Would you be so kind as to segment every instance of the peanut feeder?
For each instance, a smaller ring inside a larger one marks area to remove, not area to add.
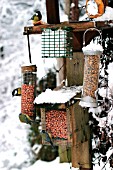
[[[94,44],[91,44],[86,47],[83,47],[83,52],[85,56],[84,69],[84,74],[83,85],[83,89],[82,98],[80,102],[80,105],[84,107],[97,107],[97,104],[96,97],[95,93],[98,87],[99,68],[100,60],[100,55],[102,54],[103,50],[102,46],[99,43],[98,45]],[[95,30],[99,32],[101,37],[101,35],[100,31],[94,28],[93,29],[89,28],[91,29],[86,30],[84,34],[84,42],[85,40],[85,33],[90,30],[92,31]]]
[[[24,114],[29,115],[27,116],[34,117],[35,115],[35,111],[34,102],[33,104],[36,94],[36,73],[37,69],[36,65],[31,65],[29,66],[25,66],[21,67],[22,75],[22,79],[21,94],[21,113]]]
[[[56,145],[62,145],[71,146],[72,144],[72,112],[71,114],[72,106],[76,103],[76,99],[73,98],[78,94],[76,93],[81,93],[81,87],[77,87],[75,86],[73,87],[68,87],[61,89],[57,91],[53,91],[49,89],[47,89],[47,90],[36,97],[34,102],[37,106],[37,107],[41,108],[41,122],[42,130],[44,130],[50,134],[51,134],[52,140],[55,146]],[[42,143],[46,145],[50,144],[42,139]]]

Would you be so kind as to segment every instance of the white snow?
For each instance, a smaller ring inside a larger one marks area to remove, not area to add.
[[[82,50],[85,56],[86,55],[94,55],[92,54],[97,55],[95,54],[100,55],[101,55],[103,51],[103,49],[102,45],[98,44],[96,44],[91,41],[89,45],[88,43],[88,45],[83,47]]]
[[[95,1],[94,0],[90,0],[89,2],[88,0],[87,7],[87,11],[89,15],[96,15],[98,12],[98,7]]]
[[[113,14],[112,16],[113,12],[113,8],[112,8],[108,6],[107,5],[104,13],[102,16],[92,19],[94,20],[92,21],[108,21],[113,20]],[[84,20],[88,19],[88,14],[84,13],[84,15],[79,17],[79,21],[84,21]],[[93,12],[90,7],[88,8]],[[111,26],[113,26],[112,23]],[[93,13],[93,15],[94,15],[94,14]]]
[[[46,91],[41,93],[42,94],[38,95],[39,96],[35,98],[34,103],[38,104],[49,103],[55,104],[56,103],[65,103],[69,101],[71,101],[69,100],[77,95],[77,93],[80,93],[82,88],[81,86],[76,87],[78,86],[73,87],[75,86],[71,87],[73,88],[69,87],[65,87],[58,91],[54,91],[50,89],[46,89]]]
[[[105,13],[101,16],[100,17],[93,19],[96,21],[102,21],[109,20],[107,21],[112,20],[113,20],[113,14],[112,16],[113,12],[113,8],[112,8],[108,6],[106,6]]]

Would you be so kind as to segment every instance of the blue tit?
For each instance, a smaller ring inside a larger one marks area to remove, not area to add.
[[[42,15],[40,11],[36,10],[35,9],[35,14],[32,16],[30,20],[32,20],[34,26],[39,25],[42,23],[40,22],[42,18]]]
[[[30,124],[30,126],[33,121],[28,115],[20,113],[19,116],[19,120],[23,123]]]
[[[54,148],[53,141],[52,143],[51,135],[44,130],[42,130],[41,133],[42,139],[50,143],[53,148]]]
[[[15,89],[12,91],[12,96],[21,96],[21,87],[19,87]]]

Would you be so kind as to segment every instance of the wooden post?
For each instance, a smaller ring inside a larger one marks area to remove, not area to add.
[[[65,8],[64,9],[65,13],[69,16],[70,10],[70,0],[64,0],[65,4]]]
[[[57,58],[57,64],[58,68],[57,71],[58,69],[57,74],[57,86],[59,86],[60,85],[62,81],[66,79],[66,59],[64,58]]]
[[[72,5],[70,9],[70,22],[78,21],[79,17],[79,11],[78,4],[78,0],[71,0],[71,3]]]
[[[50,24],[59,24],[60,23],[59,10],[59,5],[58,0],[46,0],[46,4],[47,16],[47,23]]]
[[[79,105],[79,101],[71,107],[72,121],[72,141],[73,139],[72,146],[72,157],[72,167],[76,168],[80,168],[82,170],[92,170],[91,163],[91,145],[90,132],[90,128],[88,124],[89,120],[89,114],[87,110],[85,108],[85,110],[80,106]],[[77,85],[83,85],[83,81],[84,63],[84,57],[83,53],[74,53],[73,58],[74,59],[67,59],[66,62],[66,68],[67,74],[68,86]]]
[[[84,65],[84,56],[82,52],[75,52],[77,53],[73,53],[73,59],[69,60],[71,59],[67,58],[66,63],[66,69],[68,84],[69,86],[76,85],[83,85],[83,81]]]
[[[72,116],[72,137],[73,141],[72,146],[72,167],[79,168],[82,170],[90,170],[91,168],[91,157],[90,150],[91,152],[90,143],[90,129],[88,123],[89,117],[89,113],[88,115],[87,110],[83,110],[79,105],[79,100],[76,104],[71,107],[72,108],[71,112]]]

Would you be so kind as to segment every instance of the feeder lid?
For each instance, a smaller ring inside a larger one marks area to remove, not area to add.
[[[22,66],[21,69],[22,72],[36,72],[37,70],[37,69],[36,65],[25,65],[27,66]]]
[[[86,46],[82,48],[84,55],[101,55],[103,51],[103,49],[102,45],[98,44],[91,43]]]
[[[46,91],[41,93],[42,94],[38,95],[39,96],[35,98],[34,103],[38,105],[43,104],[63,104],[68,102],[73,98],[79,93],[82,91],[82,86],[77,86],[79,87],[75,86],[67,87],[64,86],[63,88],[57,91],[55,91],[50,89],[46,89]]]

